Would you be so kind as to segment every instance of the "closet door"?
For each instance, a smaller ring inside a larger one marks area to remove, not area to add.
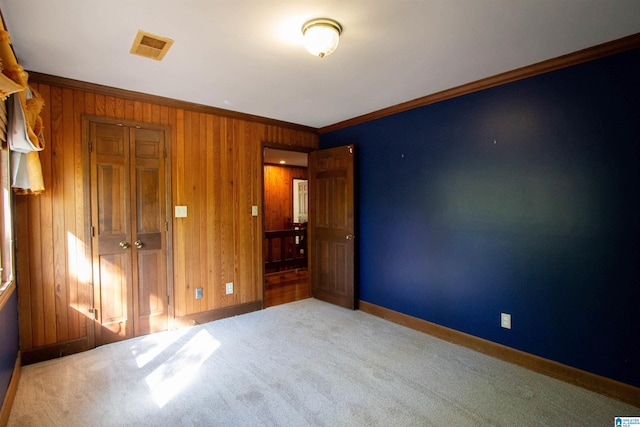
[[[90,122],[91,210],[94,292],[95,344],[99,345],[167,329],[168,303],[166,260],[166,233],[165,150],[164,131],[109,123]]]
[[[127,127],[100,123],[91,123],[90,140],[92,223],[93,243],[94,312],[96,319],[95,339],[98,345],[133,337],[133,286],[131,248],[132,234],[131,225],[129,131]]]
[[[135,315],[134,330],[136,336],[166,330],[168,325],[168,297],[166,277],[166,238],[165,193],[163,185],[165,181],[164,170],[164,132],[156,130],[133,128],[131,133],[134,144],[130,153],[134,161],[132,177],[132,217],[133,229],[132,244],[134,288]]]

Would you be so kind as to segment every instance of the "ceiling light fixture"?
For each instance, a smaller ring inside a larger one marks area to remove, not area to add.
[[[304,41],[306,49],[315,56],[322,58],[332,53],[337,48],[342,28],[340,24],[334,20],[323,18],[311,20],[305,23],[302,28],[302,32],[304,36]]]

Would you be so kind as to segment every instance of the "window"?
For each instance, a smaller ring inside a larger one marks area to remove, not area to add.
[[[0,270],[0,302],[3,300],[2,295],[7,288],[12,285],[13,279],[13,250],[12,252],[13,240],[12,208],[9,158],[10,160],[10,156],[5,137],[6,119],[4,112],[4,108],[0,108],[0,136],[2,147],[0,151],[0,182],[1,186],[0,203]],[[4,105],[4,101],[0,101],[0,103]]]

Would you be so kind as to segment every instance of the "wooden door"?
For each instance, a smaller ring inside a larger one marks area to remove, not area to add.
[[[91,211],[94,290],[95,344],[99,345],[167,329],[168,309],[168,296],[166,275],[166,236],[165,145],[163,130],[129,126],[113,123],[89,122],[91,185]]]
[[[309,167],[310,182],[309,193],[309,254],[311,289],[313,297],[351,309],[355,309],[354,247],[354,146],[350,145],[310,153]]]
[[[132,197],[132,220],[133,228],[132,244],[134,288],[134,331],[136,336],[166,330],[168,325],[168,301],[166,259],[166,204],[164,187],[165,177],[164,157],[165,145],[163,131],[139,128],[131,130],[135,144],[132,148],[131,153],[135,160],[131,176],[133,192]]]

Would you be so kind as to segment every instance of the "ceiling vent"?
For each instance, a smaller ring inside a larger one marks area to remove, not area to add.
[[[139,30],[131,48],[130,53],[160,61],[164,56],[173,43],[173,40],[155,35]]]

